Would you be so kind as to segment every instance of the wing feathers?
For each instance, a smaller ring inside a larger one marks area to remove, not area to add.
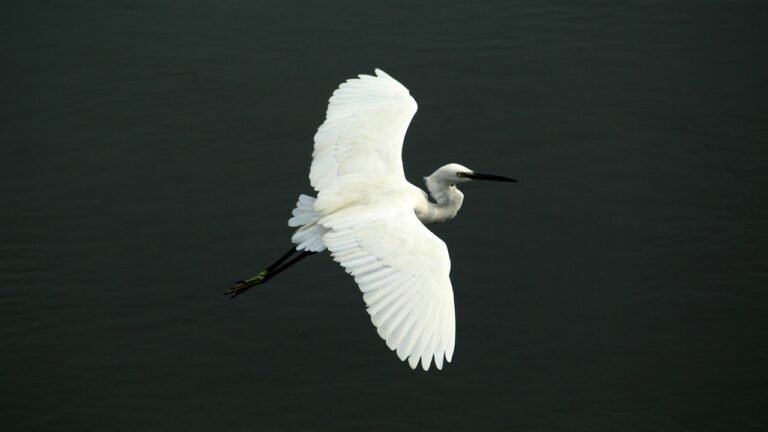
[[[325,120],[318,130],[314,137],[315,144],[310,175],[311,185],[318,191],[325,189],[338,178],[351,173],[381,176],[394,175],[404,178],[401,157],[403,141],[407,128],[418,106],[404,86],[380,70],[376,70],[376,76],[361,75],[355,79],[351,79],[340,85],[330,98]]]
[[[371,206],[359,206],[326,216],[320,223],[331,231],[325,235],[324,241],[334,258],[354,277],[360,288],[373,324],[390,349],[395,350],[401,360],[407,359],[413,368],[420,364],[424,370],[428,370],[433,360],[438,369],[442,368],[445,360],[449,361],[455,337],[452,324],[454,317],[453,295],[449,277],[450,261],[445,244],[419,222],[411,208]]]
[[[449,275],[450,260],[445,244],[421,224],[415,216],[411,199],[397,199],[413,195],[404,175],[401,158],[404,135],[418,106],[405,87],[381,70],[376,69],[375,76],[363,75],[342,83],[330,98],[325,120],[314,136],[313,162],[310,171],[311,184],[318,193],[317,201],[310,203],[299,201],[292,222],[298,224],[309,219],[303,209],[309,207],[323,216],[316,222],[327,231],[321,240],[333,256],[355,279],[361,291],[373,324],[390,349],[413,368],[419,365],[426,371],[434,360],[437,369],[441,369],[445,360],[450,361],[455,343],[455,322],[453,296]]]
[[[401,361],[406,359],[409,354],[403,341],[405,337],[413,326],[418,321],[420,312],[423,310],[424,301],[420,293],[418,293],[408,308],[404,308],[401,321],[394,330],[390,340],[387,341],[390,349],[396,349],[393,347],[397,347],[397,354]]]

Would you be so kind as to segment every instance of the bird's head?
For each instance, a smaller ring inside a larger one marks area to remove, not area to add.
[[[426,179],[440,183],[449,185],[453,185],[466,182],[473,180],[485,180],[507,182],[517,182],[517,180],[507,177],[477,172],[457,163],[451,163],[441,167]]]

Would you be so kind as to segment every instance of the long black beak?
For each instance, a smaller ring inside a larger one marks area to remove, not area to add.
[[[463,176],[469,178],[476,180],[485,180],[505,182],[518,182],[518,180],[502,176],[481,173],[475,172],[470,172],[472,173],[467,173]]]

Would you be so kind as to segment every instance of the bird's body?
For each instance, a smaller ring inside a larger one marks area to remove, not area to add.
[[[354,277],[361,290],[373,323],[389,347],[414,368],[420,363],[426,371],[433,360],[438,369],[442,368],[444,359],[451,360],[455,344],[455,321],[452,286],[449,278],[450,260],[446,244],[423,225],[451,220],[461,208],[464,196],[454,185],[474,179],[515,181],[507,178],[477,173],[458,164],[445,165],[426,178],[426,186],[434,202],[429,201],[426,193],[405,179],[401,158],[401,151],[406,130],[418,107],[405,87],[377,68],[375,77],[364,75],[343,83],[330,99],[325,121],[316,132],[310,179],[318,197],[301,195],[288,225],[298,228],[291,238],[301,256],[280,267],[290,253],[254,278],[239,283],[228,293],[236,295],[256,284],[263,282],[305,256],[328,249],[333,257]]]

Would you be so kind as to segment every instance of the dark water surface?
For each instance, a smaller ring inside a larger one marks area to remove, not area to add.
[[[768,8],[763,1],[419,2],[395,4],[360,2],[157,1],[72,2],[6,4],[0,19],[0,105],[0,429],[6,431],[279,431],[283,430],[738,431],[768,429],[768,55]],[[455,360],[443,372],[410,371],[378,338],[354,282],[326,255],[311,258],[261,289],[231,301],[221,295],[230,281],[254,274],[290,246],[286,220],[298,194],[310,192],[307,176],[314,131],[322,120],[327,99],[339,81],[381,67],[408,86],[421,106],[407,136],[404,156],[407,175],[413,183],[448,161],[521,179],[519,184],[469,184],[460,217],[433,229],[450,247],[458,324]]]

